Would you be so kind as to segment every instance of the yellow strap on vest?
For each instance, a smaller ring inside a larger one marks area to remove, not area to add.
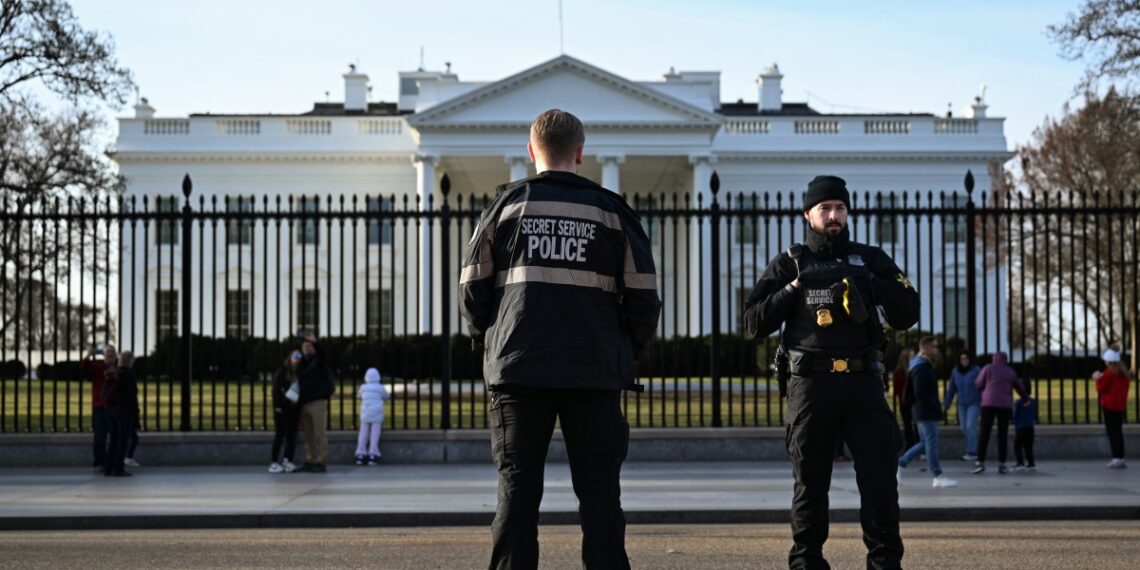
[[[847,315],[851,317],[850,303],[849,305],[850,297],[850,292],[852,285],[847,277],[842,280],[845,286],[843,297],[843,306]]]

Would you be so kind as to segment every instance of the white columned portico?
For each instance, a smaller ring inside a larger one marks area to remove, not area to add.
[[[435,302],[433,298],[433,262],[435,258],[433,248],[433,224],[426,221],[420,226],[419,245],[420,260],[419,275],[419,283],[420,291],[419,300],[420,330],[426,333],[432,332],[432,310]],[[413,160],[416,170],[416,188],[420,211],[426,211],[435,205],[431,198],[436,184],[435,171],[439,164],[440,156],[431,154],[415,154]]]
[[[509,155],[505,157],[505,162],[510,166],[510,181],[519,180],[528,177],[528,172],[529,156],[525,155]]]
[[[689,289],[688,296],[690,300],[689,331],[692,335],[710,334],[712,327],[711,301],[712,297],[712,269],[711,224],[708,219],[701,219],[696,229],[689,232]],[[707,209],[711,203],[712,196],[709,184],[713,169],[713,158],[708,154],[695,154],[688,157],[693,169],[691,197],[693,208]]]
[[[620,165],[624,163],[625,159],[624,155],[599,155],[596,159],[600,162],[602,169],[602,178],[601,185],[615,193],[620,194]]]

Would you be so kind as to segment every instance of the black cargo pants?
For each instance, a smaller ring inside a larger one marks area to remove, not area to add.
[[[795,482],[791,519],[794,545],[789,554],[790,569],[829,568],[821,550],[828,537],[828,493],[831,481],[835,442],[840,433],[850,449],[861,499],[860,517],[864,542],[868,548],[867,567],[876,569],[899,568],[904,551],[899,531],[899,508],[896,474],[901,437],[894,417],[887,404],[881,379],[866,373],[813,373],[811,377],[793,376],[789,382],[786,421],[786,445],[792,463]]]
[[[539,506],[543,492],[544,466],[556,419],[560,424],[568,457],[574,491],[579,501],[580,524],[583,532],[582,559],[584,567],[591,570],[630,569],[624,544],[625,521],[620,502],[620,469],[628,451],[629,427],[620,409],[620,391],[545,389],[520,386],[495,386],[492,392],[489,412],[494,460],[499,471],[498,504],[492,527],[493,548],[490,566],[493,570],[538,568],[539,554],[537,531]]]

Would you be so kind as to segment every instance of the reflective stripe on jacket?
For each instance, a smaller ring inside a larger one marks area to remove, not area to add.
[[[484,373],[487,384],[518,384],[550,388],[621,389],[634,382],[634,359],[656,330],[661,306],[650,243],[637,215],[618,195],[585,178],[566,172],[550,171],[500,187],[500,194],[484,211],[468,245],[460,277],[461,310],[476,341],[484,345]]]

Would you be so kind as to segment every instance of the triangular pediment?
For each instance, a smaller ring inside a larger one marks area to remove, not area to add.
[[[721,120],[718,115],[585,63],[569,56],[561,56],[497,82],[486,85],[408,117],[409,124],[418,129],[529,125],[538,114],[552,108],[560,108],[575,114],[587,125],[697,127],[717,128]]]

